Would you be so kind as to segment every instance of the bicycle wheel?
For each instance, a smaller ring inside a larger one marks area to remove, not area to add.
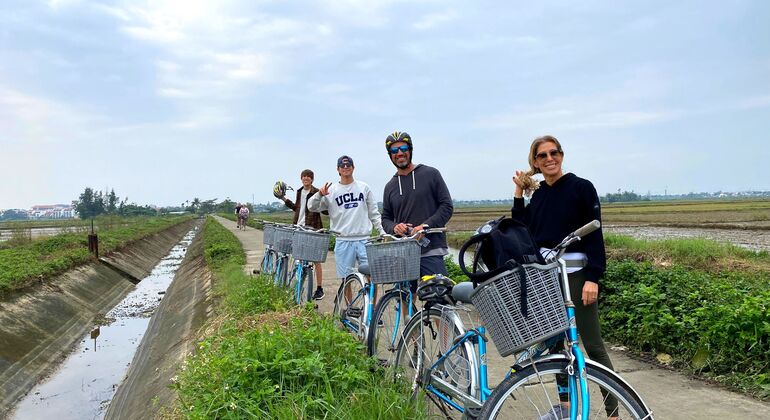
[[[438,389],[444,388],[441,384],[448,384],[469,397],[478,398],[477,363],[474,347],[468,340],[457,347],[440,362],[436,363],[440,356],[447,353],[445,340],[452,336],[464,335],[464,328],[455,315],[449,322],[439,309],[429,308],[427,318],[423,319],[424,310],[415,314],[406,326],[402,337],[397,348],[394,363],[396,380],[406,380],[411,387],[411,399],[423,396],[431,402],[432,413],[450,417],[451,411],[463,406],[459,397],[448,393],[443,393],[443,398],[438,395]]]
[[[367,350],[369,355],[375,357],[383,366],[391,366],[395,359],[396,350],[401,336],[408,321],[409,311],[409,293],[403,290],[395,289],[386,293],[379,301],[374,310],[367,339]],[[412,304],[412,314],[416,313],[416,307]]]
[[[295,303],[299,304],[300,302],[299,298],[297,295],[297,283],[301,280],[300,276],[302,271],[298,271],[298,266],[294,265],[292,268],[285,284],[291,292],[294,297]]]
[[[262,273],[265,274],[271,275],[275,273],[275,252],[270,249],[266,249],[262,260],[261,269]]]
[[[283,277],[286,270],[284,257],[278,257],[276,259],[274,276],[273,277],[275,286],[283,286]]]
[[[367,336],[368,330],[365,323],[366,317],[366,313],[369,299],[366,286],[361,278],[354,274],[349,276],[342,282],[335,298],[334,309],[333,315],[338,318],[344,327],[352,332],[362,340]]]
[[[507,377],[494,391],[481,410],[480,419],[516,419],[523,418],[536,419],[542,416],[546,416],[555,405],[559,404],[556,382],[556,374],[564,374],[570,362],[565,357],[540,360]],[[586,379],[588,386],[591,413],[581,413],[581,419],[604,419],[615,416],[625,420],[633,419],[637,420],[653,418],[640,397],[623,379],[613,372],[596,366],[586,365]],[[610,402],[615,398],[617,404]]]
[[[303,306],[312,300],[313,286],[315,281],[314,278],[314,270],[311,265],[302,268],[302,277],[299,289],[299,299],[298,304]]]

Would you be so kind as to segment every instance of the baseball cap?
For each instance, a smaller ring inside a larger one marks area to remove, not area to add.
[[[337,161],[337,167],[339,167],[343,165],[344,164],[349,164],[354,167],[353,159],[346,155],[342,155],[344,156],[339,157]]]

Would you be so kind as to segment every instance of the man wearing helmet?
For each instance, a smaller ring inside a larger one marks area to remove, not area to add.
[[[385,231],[399,235],[405,235],[419,231],[427,227],[435,228],[444,227],[453,214],[453,205],[449,191],[439,171],[432,167],[420,164],[416,165],[412,163],[413,144],[409,133],[396,131],[386,137],[385,146],[391,161],[398,170],[384,188],[382,222]],[[448,248],[445,233],[435,233],[428,236],[429,243],[422,248],[420,267],[421,276],[435,274],[448,275],[443,259],[448,253]],[[412,289],[416,289],[416,282],[412,283]]]
[[[320,212],[310,211],[307,207],[308,200],[320,190],[312,185],[314,178],[313,170],[305,169],[301,173],[302,188],[296,189],[296,201],[294,202],[285,197],[286,185],[279,185],[273,190],[276,195],[281,194],[278,198],[282,200],[286,206],[294,211],[293,224],[310,227],[314,229],[322,229],[323,225]],[[322,269],[320,263],[315,263],[315,268],[317,287],[312,299],[320,300],[324,297],[324,293],[322,285]],[[328,214],[327,211],[322,213]]]

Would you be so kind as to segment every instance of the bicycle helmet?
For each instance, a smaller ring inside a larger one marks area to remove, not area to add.
[[[418,286],[417,291],[418,298],[423,301],[440,301],[450,303],[452,303],[451,296],[451,291],[454,285],[453,280],[441,274],[437,274],[435,275],[423,276]]]
[[[409,146],[410,150],[414,148],[413,147],[411,136],[405,132],[395,131],[388,135],[385,141],[385,146],[388,153],[392,144],[398,142],[405,142]]]
[[[274,185],[273,189],[273,193],[275,197],[280,199],[284,197],[286,193],[287,187],[286,183],[282,181],[277,181]]]

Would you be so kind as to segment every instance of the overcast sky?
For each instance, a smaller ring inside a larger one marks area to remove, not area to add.
[[[654,194],[726,190],[770,190],[770,1],[413,1],[359,0],[295,1],[151,1],[3,0],[0,4],[0,208],[26,208],[35,204],[70,203],[86,187],[115,189],[118,195],[141,204],[175,205],[193,197],[272,202],[271,187],[278,178],[298,186],[300,170],[310,168],[316,171],[316,185],[336,178],[336,157],[348,153],[356,163],[355,177],[372,185],[378,199],[394,168],[385,153],[384,138],[393,130],[408,131],[415,140],[414,160],[440,169],[455,199],[510,199],[514,169],[525,168],[529,144],[536,135],[551,134],[563,141],[566,170],[593,181],[600,195],[621,189]]]

